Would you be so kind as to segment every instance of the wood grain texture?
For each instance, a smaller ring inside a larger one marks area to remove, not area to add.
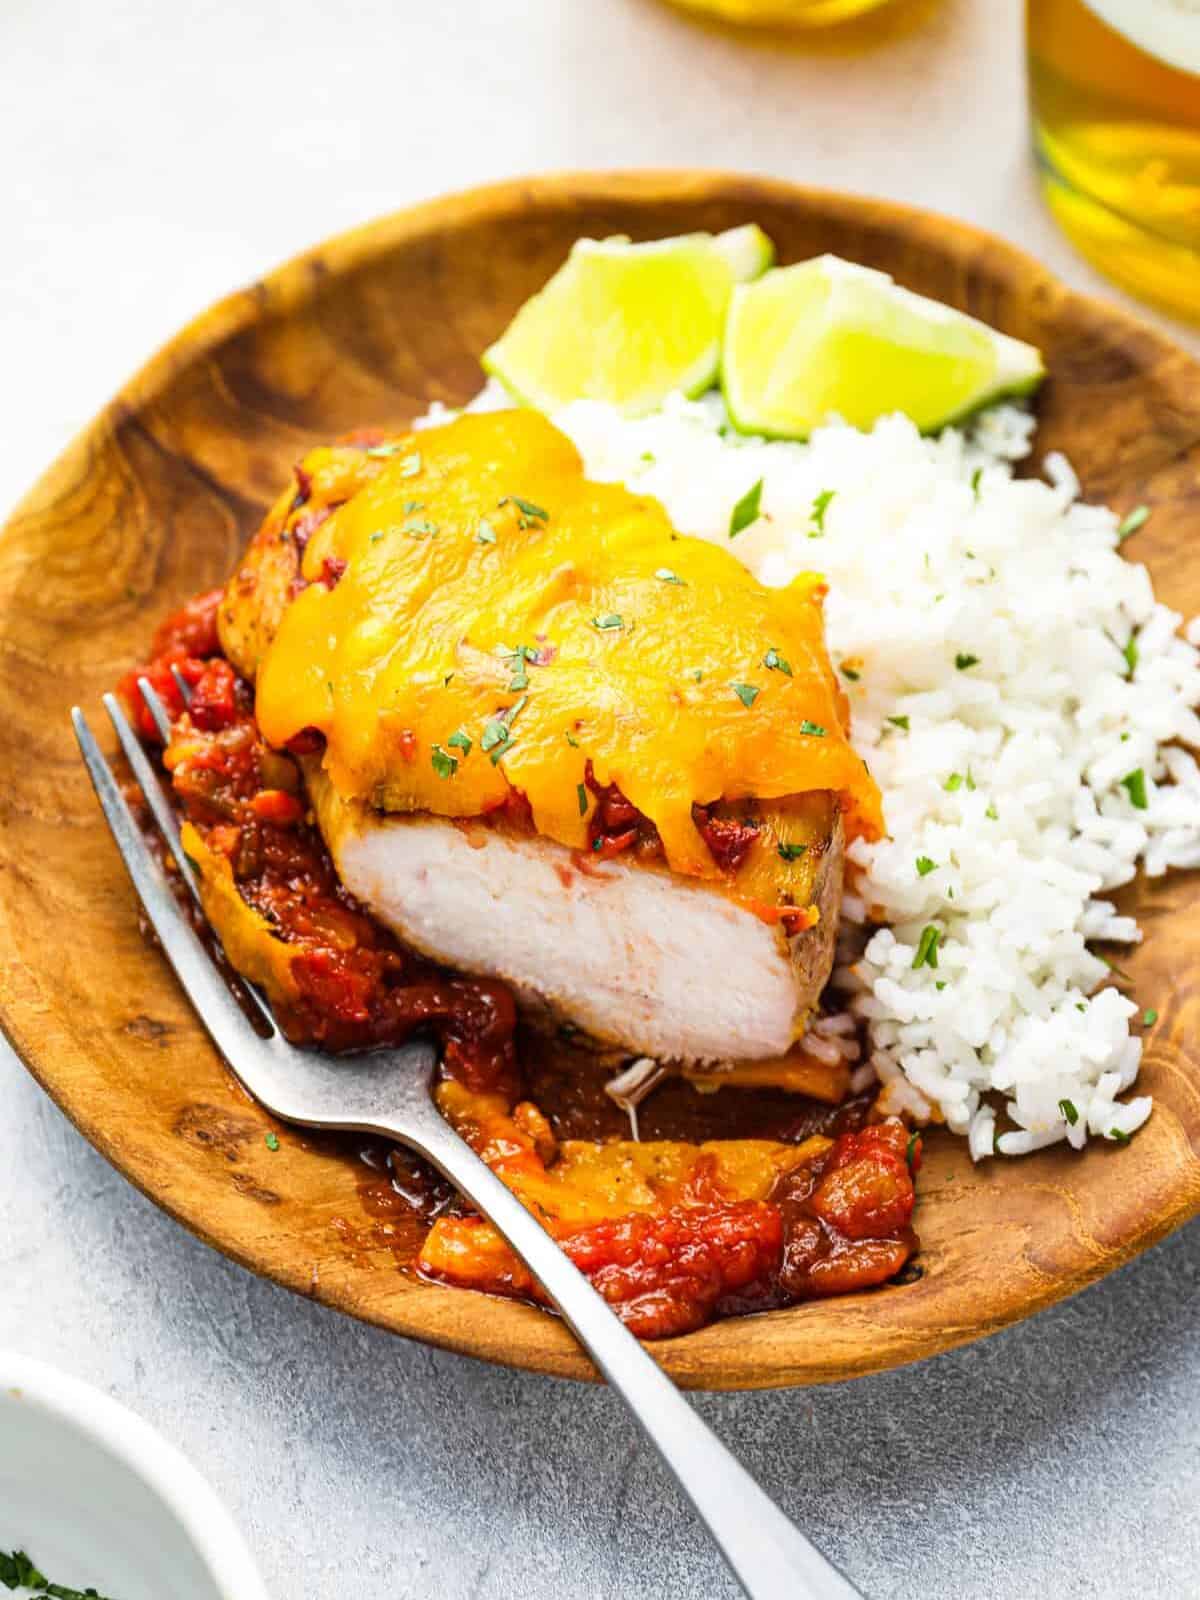
[[[478,355],[581,235],[655,236],[757,221],[776,239],[784,263],[827,250],[882,268],[910,287],[960,307],[1044,348],[1051,375],[1040,401],[1039,451],[1065,449],[1091,497],[1154,508],[1129,553],[1150,565],[1160,597],[1188,615],[1200,610],[1200,366],[1145,326],[1069,291],[1012,246],[956,222],[890,205],[710,173],[562,176],[505,184],[421,206],[323,245],[199,317],[137,375],[31,491],[0,538],[0,819],[0,1019],[24,1062],[75,1124],[132,1182],[198,1235],[248,1267],[354,1315],[438,1345],[558,1375],[593,1375],[562,1326],[536,1309],[418,1283],[405,1273],[415,1232],[363,1210],[354,1164],[338,1146],[280,1128],[277,1154],[263,1143],[270,1123],[224,1070],[164,964],[139,933],[134,900],[75,753],[66,714],[73,701],[90,709],[145,645],[158,618],[196,590],[222,581],[293,462],[313,443],[362,423],[398,427],[435,400],[460,403],[479,387]],[[995,1330],[1085,1286],[1200,1211],[1200,920],[1194,875],[1137,886],[1121,897],[1146,925],[1146,944],[1127,962],[1140,999],[1161,1013],[1149,1040],[1142,1084],[1157,1100],[1152,1120],[1128,1148],[1060,1149],[973,1169],[961,1142],[935,1136],[920,1186],[921,1278],[882,1291],[729,1322],[654,1347],[669,1372],[688,1387],[756,1387],[830,1381],[906,1363]]]

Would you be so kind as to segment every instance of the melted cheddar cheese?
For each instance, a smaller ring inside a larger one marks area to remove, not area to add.
[[[524,410],[471,415],[368,451],[316,450],[301,466],[303,516],[329,512],[307,539],[300,570],[307,583],[292,599],[265,595],[264,564],[280,560],[297,507],[277,506],[267,542],[231,584],[221,629],[232,658],[257,675],[256,714],[265,738],[278,747],[310,728],[325,736],[324,770],[339,797],[383,809],[464,818],[486,816],[504,806],[512,788],[526,796],[537,832],[570,848],[585,848],[593,797],[584,780],[588,761],[600,786],[613,783],[658,829],[669,868],[701,879],[723,876],[693,822],[692,805],[837,794],[850,832],[877,835],[881,824],[879,792],[845,736],[846,706],[825,653],[820,576],[805,573],[784,589],[763,588],[729,550],[676,534],[660,504],[621,486],[589,482],[573,445],[538,413]],[[772,850],[783,882],[787,863]]]

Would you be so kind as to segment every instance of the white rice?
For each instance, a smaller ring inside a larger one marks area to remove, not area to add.
[[[1088,941],[1137,942],[1141,932],[1106,896],[1142,868],[1149,876],[1200,865],[1200,767],[1180,745],[1200,745],[1200,622],[1179,637],[1180,617],[1156,602],[1146,568],[1119,556],[1115,514],[1079,502],[1076,476],[1061,455],[1045,459],[1046,482],[1013,478],[1012,464],[1029,454],[1034,423],[1020,408],[999,405],[966,429],[924,439],[906,418],[890,416],[868,433],[832,423],[802,446],[725,434],[722,403],[713,395],[634,422],[595,402],[575,403],[553,418],[579,445],[588,473],[658,496],[679,529],[730,547],[765,584],[780,585],[813,568],[828,577],[827,636],[833,661],[860,674],[843,680],[853,711],[852,739],[882,789],[889,837],[850,848],[856,874],[844,899],[843,923],[883,923],[835,974],[854,1016],[864,1023],[887,1104],[921,1118],[937,1115],[968,1140],[972,1156],[1017,1155],[1065,1139],[1078,1149],[1090,1135],[1125,1139],[1148,1118],[1150,1098],[1118,1099],[1138,1077],[1142,1039],[1129,1028],[1140,1007],[1104,982],[1110,970]],[[729,543],[731,510],[761,478],[761,519]],[[937,965],[913,966],[925,928],[938,929]],[[1002,1103],[1012,1127],[996,1137],[996,1106]],[[813,505],[832,490],[819,531]],[[822,1050],[845,1035],[822,1029]],[[502,403],[493,387],[477,404]],[[1135,670],[1123,652],[1136,639]]]

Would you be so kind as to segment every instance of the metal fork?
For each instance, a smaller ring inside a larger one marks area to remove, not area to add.
[[[133,884],[175,973],[220,1052],[250,1093],[275,1116],[298,1126],[372,1133],[396,1141],[426,1158],[490,1220],[524,1261],[677,1480],[750,1600],[850,1600],[860,1594],[779,1509],[691,1407],[687,1400],[540,1224],[439,1114],[431,1094],[437,1053],[428,1043],[340,1058],[294,1047],[283,1038],[264,997],[247,985],[262,1015],[266,1037],[260,1036],[232,995],[204,945],[183,913],[78,706],[71,711],[74,730],[101,808]],[[199,904],[195,881],[180,844],[176,821],[152,766],[114,695],[103,700],[124,752],[187,886]],[[161,732],[169,732],[164,706],[145,678],[141,694]]]

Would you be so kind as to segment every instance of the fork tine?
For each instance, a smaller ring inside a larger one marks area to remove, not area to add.
[[[184,677],[179,667],[173,664],[170,669],[175,683],[185,706],[190,705],[192,697],[192,687]]]
[[[138,740],[122,714],[125,732],[117,722],[109,703],[115,697],[106,694],[104,703],[155,819],[168,843],[197,905],[203,911],[197,883],[182,848],[174,812],[163,796],[153,771]],[[144,674],[136,680],[144,702],[165,745],[171,741],[171,722],[164,703]],[[255,986],[247,980],[239,978],[240,988],[253,1002],[268,1024],[274,1029],[276,1024],[268,1003]],[[176,667],[171,668],[185,703],[190,703],[191,689]],[[114,702],[118,715],[120,710],[119,702]]]
[[[279,1039],[264,1041],[258,1036],[223,981],[205,947],[187,921],[145,841],[113,775],[79,707],[73,707],[71,714],[74,731],[98,800],[128,874],[168,958],[196,1010],[222,1054],[240,1072],[240,1063],[250,1062]]]
[[[147,677],[143,675],[137,679],[138,687],[144,702],[153,720],[160,739],[165,747],[171,742],[171,726],[169,716],[161,699]]]
[[[102,698],[102,702],[116,733],[125,756],[137,780],[154,818],[170,849],[180,873],[197,907],[201,904],[198,886],[191,866],[183,849],[175,813],[163,793],[162,788],[141,743],[134,733],[115,695],[107,692]]]

